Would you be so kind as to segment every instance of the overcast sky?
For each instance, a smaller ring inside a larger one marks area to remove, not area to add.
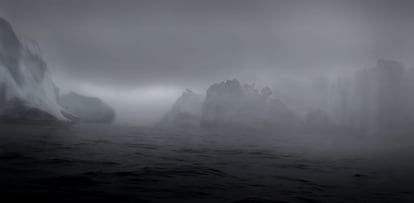
[[[375,65],[375,61],[380,57],[400,60],[408,65],[413,65],[414,10],[412,1],[350,0],[339,1],[331,0],[322,1],[302,0],[262,0],[178,1],[170,0],[162,1],[150,0],[146,1],[132,0],[0,0],[0,14],[10,21],[21,36],[37,41],[55,79],[62,89],[73,89],[98,96],[117,106],[119,112],[131,112],[129,105],[137,105],[129,116],[122,115],[125,119],[134,118],[133,114],[152,114],[146,120],[156,120],[159,116],[184,88],[191,88],[202,91],[211,83],[236,77],[248,82],[271,83],[282,75],[300,78],[331,72],[335,72]],[[149,105],[155,105],[157,113]]]

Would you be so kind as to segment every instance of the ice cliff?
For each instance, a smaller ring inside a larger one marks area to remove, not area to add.
[[[0,17],[0,121],[61,121],[78,120],[88,122],[112,122],[115,116],[114,110],[97,98],[92,98],[73,93],[60,96],[58,88],[54,84],[46,63],[36,51],[29,44],[25,44],[19,39],[9,23]]]
[[[0,120],[67,120],[62,114],[61,109],[57,101],[57,89],[52,80],[46,64],[42,58],[20,41],[10,24],[5,20],[0,17]]]

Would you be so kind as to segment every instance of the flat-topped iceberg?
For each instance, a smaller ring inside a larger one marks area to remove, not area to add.
[[[59,104],[65,109],[65,111],[78,118],[78,120],[82,122],[103,123],[111,123],[115,118],[115,111],[108,105],[104,103],[101,99],[94,97],[90,97],[78,94],[78,93],[71,92],[60,96],[59,100]]]

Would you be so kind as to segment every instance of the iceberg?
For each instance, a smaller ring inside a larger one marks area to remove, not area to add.
[[[208,88],[204,104],[203,104],[201,124],[203,127],[210,128],[226,128],[230,127],[241,128],[266,129],[272,129],[277,130],[286,129],[296,123],[297,119],[295,113],[287,107],[284,103],[277,99],[271,98],[272,91],[269,87],[265,87],[260,91],[256,88],[254,84],[241,84],[238,80],[234,79],[212,85]]]
[[[58,95],[58,90],[51,78],[51,75],[44,60],[40,56],[40,55],[21,42],[9,23],[0,17],[0,108],[0,120],[58,120],[66,121],[68,120],[62,113],[62,107],[57,103]]]
[[[343,126],[355,129],[367,134],[402,134],[413,131],[414,116],[413,94],[412,95],[413,82],[412,84],[413,77],[412,70],[407,70],[400,62],[396,61],[379,59],[375,67],[357,71],[353,77],[349,78],[346,82],[342,82],[337,110],[339,116],[338,123]]]
[[[169,127],[200,127],[208,129],[248,129],[283,130],[297,124],[299,120],[294,112],[289,109],[284,103],[279,100],[272,97],[272,91],[269,87],[265,87],[259,91],[254,85],[242,84],[237,80],[227,80],[227,81],[211,85],[206,92],[205,96],[195,93],[190,90],[185,91],[177,100],[170,111],[164,117],[160,122],[158,126]]]
[[[79,119],[74,119],[81,122],[98,123],[110,123],[114,121],[115,117],[115,111],[108,105],[104,103],[101,99],[94,97],[90,97],[78,94],[79,93],[72,92],[59,96],[59,103],[65,110],[67,112],[71,115]]]
[[[162,127],[188,128],[188,127],[192,128],[199,127],[200,124],[201,114],[204,96],[200,94],[195,93],[191,90],[187,89],[177,100],[171,109],[163,118],[158,125]]]

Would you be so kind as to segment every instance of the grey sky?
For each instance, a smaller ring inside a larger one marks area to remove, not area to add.
[[[383,57],[401,60],[410,64],[414,48],[412,40],[414,25],[414,10],[412,1],[365,1],[361,0],[331,1],[288,0],[272,1],[259,0],[199,1],[195,0],[181,1],[92,0],[0,0],[0,12],[11,22],[21,35],[37,41],[58,83],[73,89],[82,89],[79,84],[89,85],[91,91],[99,92],[98,87],[118,92],[149,87],[156,88],[162,86],[180,89],[188,87],[201,89],[214,82],[229,78],[237,77],[250,81],[265,79],[270,80],[281,74],[305,75],[370,65],[374,65],[376,59]]]

